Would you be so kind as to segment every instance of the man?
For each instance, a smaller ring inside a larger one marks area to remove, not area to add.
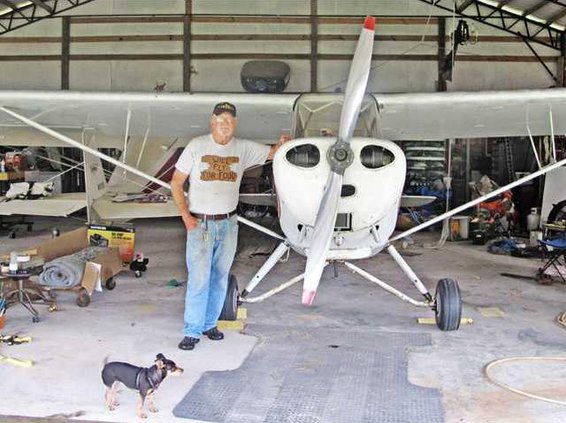
[[[213,340],[221,340],[224,336],[216,327],[225,299],[230,269],[236,252],[238,227],[236,213],[241,179],[244,171],[251,166],[262,164],[271,159],[282,144],[289,140],[290,136],[281,136],[278,143],[271,147],[246,140],[234,138],[237,125],[235,105],[224,101],[215,105],[210,121],[211,134],[194,138],[187,146],[176,164],[176,169],[171,182],[172,194],[187,230],[186,259],[189,274],[185,304],[183,338],[179,345],[180,350],[193,350],[202,334]],[[189,177],[188,202],[185,197],[183,187]]]

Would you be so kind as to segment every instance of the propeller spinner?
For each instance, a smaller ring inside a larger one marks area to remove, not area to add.
[[[329,149],[327,157],[331,170],[329,174],[318,210],[311,242],[308,248],[302,299],[303,305],[312,305],[321,276],[326,263],[326,259],[333,233],[342,186],[342,181],[345,170],[353,162],[353,155],[350,144],[357,121],[369,76],[374,38],[375,18],[367,16],[364,22],[350,69],[340,121],[338,137],[333,146]]]

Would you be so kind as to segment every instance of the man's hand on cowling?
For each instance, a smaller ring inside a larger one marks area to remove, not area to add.
[[[189,216],[183,216],[182,218],[188,232],[196,228],[199,222],[197,218],[192,215],[187,215]]]
[[[281,134],[278,141],[278,146],[280,146],[284,144],[284,143],[289,141],[292,139],[291,135],[287,134]]]

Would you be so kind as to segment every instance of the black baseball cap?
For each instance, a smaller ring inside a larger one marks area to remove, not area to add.
[[[222,102],[215,105],[213,111],[212,115],[219,115],[223,113],[229,113],[234,117],[236,117],[236,107],[232,104],[228,102]]]

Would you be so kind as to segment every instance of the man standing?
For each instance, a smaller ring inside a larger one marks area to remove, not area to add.
[[[179,345],[181,349],[192,350],[199,341],[201,334],[212,340],[221,340],[225,336],[216,327],[226,296],[229,274],[236,251],[238,227],[236,213],[240,184],[243,173],[247,168],[264,163],[272,158],[279,147],[291,137],[282,135],[278,143],[271,147],[250,141],[234,138],[237,125],[235,105],[222,101],[214,107],[210,123],[211,133],[191,140],[176,163],[176,169],[171,182],[172,194],[187,230],[186,261],[189,274],[185,303],[183,338]],[[188,177],[189,181],[188,202],[185,197],[183,186]]]

